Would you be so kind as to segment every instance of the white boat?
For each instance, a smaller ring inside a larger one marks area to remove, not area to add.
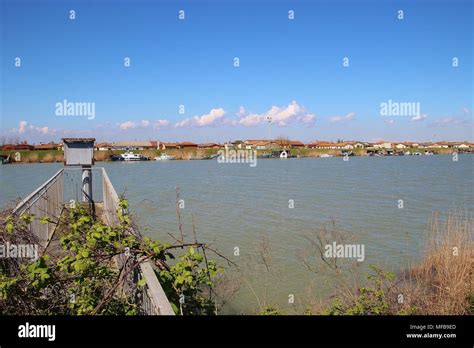
[[[132,152],[128,151],[120,155],[121,159],[125,161],[139,161],[148,160],[148,157],[144,156],[141,154],[136,154]]]
[[[428,155],[434,155],[434,153],[430,151],[425,151],[425,153],[423,154]]]
[[[324,153],[325,154],[321,154],[320,157],[322,158],[326,158],[333,157],[333,155]]]
[[[167,154],[161,154],[161,156],[159,156],[155,157],[155,160],[158,161],[170,160],[174,160],[176,158],[173,156],[171,156]]]
[[[405,155],[410,155],[412,154],[408,151],[403,154]]]
[[[285,150],[281,152],[279,158],[284,159],[288,158],[288,154]]]

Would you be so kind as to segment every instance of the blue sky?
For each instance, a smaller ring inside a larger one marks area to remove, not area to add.
[[[187,140],[202,142],[282,136],[307,141],[318,139],[403,140],[473,140],[473,2],[468,0],[424,1],[247,1],[43,1],[1,0],[1,132],[4,137],[27,139],[31,142],[57,140],[64,136],[93,136],[100,140]],[[56,115],[56,103],[64,101],[95,103],[95,117]],[[420,103],[420,114],[384,116],[380,115],[380,104],[388,101]],[[179,10],[185,10],[185,21],[178,19]],[[397,19],[398,10],[404,10],[404,20]],[[76,12],[75,20],[68,19],[70,9]],[[293,10],[296,18],[288,20],[288,10]],[[125,56],[130,58],[131,67],[124,67]],[[234,57],[240,58],[240,67],[234,67]],[[349,66],[343,67],[343,57],[349,58]],[[459,65],[453,68],[453,56],[458,58]],[[17,56],[21,59],[21,67],[15,66]],[[184,105],[185,114],[179,112],[179,105]]]

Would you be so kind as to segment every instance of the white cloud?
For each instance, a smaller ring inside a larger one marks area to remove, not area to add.
[[[128,130],[131,129],[136,128],[136,123],[135,123],[131,121],[129,121],[119,124],[120,129],[124,130]]]
[[[49,128],[45,126],[46,127],[37,127],[36,129],[39,133],[43,134],[47,134],[49,130]]]
[[[297,120],[302,123],[308,125],[314,123],[316,116],[313,114],[305,114],[307,115],[299,116],[298,115]]]
[[[463,113],[465,114],[469,114],[470,112],[469,108],[465,107],[463,107]]]
[[[252,113],[248,113],[243,106],[241,106],[237,115],[240,119],[234,123],[246,126],[253,126],[269,122],[282,126],[286,126],[291,122],[296,121],[308,125],[314,123],[316,116],[312,113],[308,112],[305,108],[299,105],[296,101],[292,101],[288,106],[282,107],[272,106],[267,112],[260,114]]]
[[[299,105],[296,101],[292,101],[288,106],[282,107],[272,106],[268,111],[261,114],[253,113],[248,112],[242,105],[236,114],[237,118],[226,118],[226,111],[222,108],[213,108],[207,114],[194,116],[175,123],[174,128],[197,127],[232,125],[254,126],[266,123],[271,122],[280,126],[285,126],[292,122],[297,122],[306,125],[310,125],[314,123],[316,119],[316,115],[308,111],[303,107]],[[139,122],[128,121],[118,124],[120,129],[125,130],[140,128],[145,128],[152,126],[156,129],[160,129],[170,125],[170,121],[163,119],[152,122],[147,120],[143,120]]]
[[[30,124],[26,121],[21,121],[19,122],[19,126],[17,129],[13,129],[13,131],[22,134],[28,131],[33,132],[39,133],[44,135],[49,133],[49,127],[46,126],[40,127]]]
[[[265,118],[264,115],[257,114],[253,113],[252,113],[241,117],[240,120],[237,121],[238,124],[246,126],[253,126],[261,124],[265,122]]]
[[[344,116],[336,116],[330,117],[329,122],[332,123],[343,123],[348,122],[353,120],[356,114],[353,112],[351,112]]]
[[[192,126],[199,127],[211,126],[215,124],[224,117],[226,111],[222,108],[216,108],[211,110],[208,114],[198,116],[194,116],[190,118],[185,119],[175,124],[175,127],[179,128]]]
[[[240,105],[239,110],[236,114],[239,118],[244,117],[247,113],[244,107],[242,105],[241,107]]]
[[[22,134],[23,133],[25,132],[28,122],[24,121],[20,121],[19,124],[18,133]]]
[[[413,116],[411,120],[412,121],[414,122],[421,121],[425,120],[427,117],[427,115],[425,114],[421,114],[419,115]]]
[[[167,120],[161,119],[159,120],[158,120],[154,123],[154,127],[157,129],[159,129],[167,126],[171,123]]]
[[[137,123],[132,121],[127,121],[119,124],[119,128],[122,130],[126,130],[138,128],[146,128],[150,126],[150,121],[146,120],[141,120],[141,121]]]

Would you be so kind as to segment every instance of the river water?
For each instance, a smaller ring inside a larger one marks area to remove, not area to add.
[[[332,220],[337,227],[353,235],[356,242],[365,245],[364,267],[370,264],[378,264],[389,270],[395,271],[420,257],[424,235],[429,219],[433,212],[445,213],[453,209],[474,210],[474,155],[459,155],[458,162],[447,156],[351,157],[348,162],[338,158],[259,159],[256,168],[245,164],[220,164],[215,161],[183,161],[123,163],[111,162],[97,163],[96,167],[104,166],[117,192],[125,194],[144,234],[163,240],[170,240],[168,233],[179,234],[176,210],[176,188],[179,187],[180,196],[184,201],[184,209],[180,210],[185,233],[192,239],[193,224],[199,240],[209,242],[222,253],[241,265],[256,255],[255,247],[263,236],[270,242],[273,269],[278,272],[270,274],[268,292],[270,301],[286,309],[290,293],[301,300],[312,283],[318,296],[327,296],[333,290],[330,282],[307,271],[303,266],[299,254],[309,245],[304,236]],[[62,164],[1,165],[0,203],[4,205],[31,192],[61,168]],[[245,284],[225,309],[225,313],[253,313],[257,307],[257,299]],[[259,298],[263,296],[263,275],[248,278]],[[239,256],[233,255],[237,247]],[[404,208],[399,208],[402,199]]]

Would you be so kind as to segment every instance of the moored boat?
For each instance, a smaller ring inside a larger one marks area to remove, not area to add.
[[[120,155],[120,160],[123,161],[145,161],[149,160],[149,158],[141,154],[136,154],[132,152],[128,151]]]
[[[175,158],[174,156],[170,156],[170,155],[164,153],[159,156],[155,157],[156,162],[157,161],[161,161],[174,160]]]
[[[1,155],[0,158],[0,163],[2,164],[6,164],[10,163],[11,159],[9,154],[8,156],[6,155]]]
[[[121,161],[125,160],[119,155],[115,154],[113,155],[109,158],[113,161]]]
[[[264,159],[272,158],[273,157],[272,154],[266,153],[260,155],[258,155],[257,158]]]

